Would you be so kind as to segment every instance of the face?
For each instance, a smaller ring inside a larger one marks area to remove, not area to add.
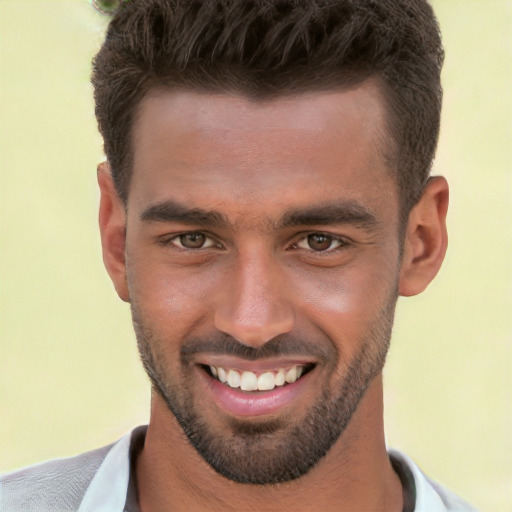
[[[134,162],[126,213],[126,280],[141,357],[155,389],[176,418],[193,446],[216,471],[237,482],[266,484],[289,480],[305,474],[336,444],[373,379],[381,372],[388,347],[396,298],[400,258],[397,190],[380,150],[384,134],[383,107],[376,86],[367,83],[351,91],[309,94],[257,103],[240,97],[169,91],[153,91],[142,101],[134,127]]]

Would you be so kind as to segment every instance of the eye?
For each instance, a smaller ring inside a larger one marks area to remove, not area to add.
[[[335,236],[323,233],[312,233],[300,240],[295,246],[302,249],[312,250],[316,252],[331,252],[348,244],[341,238]]]
[[[220,244],[215,241],[202,232],[186,232],[163,241],[163,245],[172,245],[180,249],[186,249],[190,250],[197,249],[204,249],[214,247],[220,247]]]

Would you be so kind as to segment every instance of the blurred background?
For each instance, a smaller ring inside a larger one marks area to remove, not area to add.
[[[50,458],[68,456],[112,442],[134,426],[148,421],[149,385],[138,360],[128,307],[118,299],[102,265],[97,219],[98,195],[94,169],[103,156],[93,112],[92,90],[89,81],[91,58],[99,47],[108,19],[95,11],[87,0],[0,0],[0,444],[0,472]],[[438,278],[422,296],[400,300],[391,351],[385,373],[387,438],[389,445],[406,451],[429,474],[485,511],[508,512],[512,510],[512,103],[512,2],[508,0],[435,0],[433,4],[440,21],[447,55],[443,77],[445,97],[441,137],[434,173],[446,175],[452,187],[449,217],[450,245],[446,262]]]

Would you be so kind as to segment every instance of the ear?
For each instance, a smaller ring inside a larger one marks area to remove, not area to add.
[[[126,231],[125,227],[126,219],[125,206],[116,191],[109,166],[106,161],[98,165],[97,175],[100,192],[99,225],[100,229],[104,264],[118,294],[123,301],[129,302],[129,295],[126,276],[125,251]]]
[[[432,177],[428,182],[421,198],[411,211],[408,219],[405,236],[402,262],[399,281],[399,293],[403,296],[411,296],[421,293],[435,277],[441,266],[447,249],[447,240],[446,217],[449,199],[449,190],[447,182],[443,177]]]

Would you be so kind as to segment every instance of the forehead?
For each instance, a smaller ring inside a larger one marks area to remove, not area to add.
[[[384,184],[391,189],[395,189],[380,148],[384,147],[385,132],[384,105],[377,84],[367,82],[353,90],[309,93],[263,101],[255,101],[239,96],[223,94],[205,94],[187,91],[153,90],[140,102],[133,128],[133,171],[128,202],[145,208],[148,202],[178,199],[182,202],[208,201],[212,203],[240,199],[272,208],[286,203],[312,202],[314,198],[335,199],[339,195],[349,199],[362,199],[365,195],[378,196]]]

